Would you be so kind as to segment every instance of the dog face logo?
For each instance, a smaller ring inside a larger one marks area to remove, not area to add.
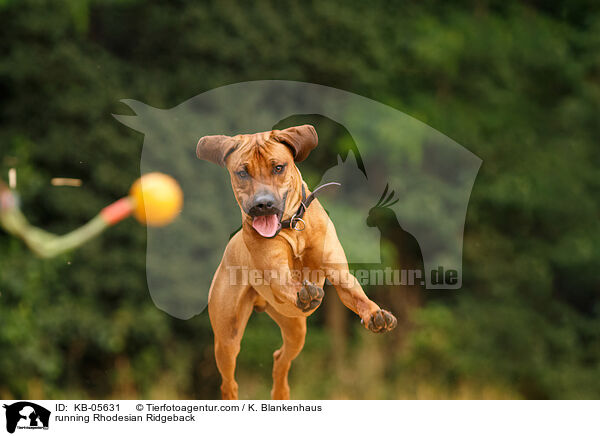
[[[302,182],[300,174],[294,163],[305,159],[318,142],[316,131],[313,126],[306,125],[280,130],[275,130],[255,134],[239,135],[232,137],[221,135],[204,136],[197,144],[197,157],[224,166],[228,169],[234,194],[246,221],[262,236],[269,238],[274,237],[281,228],[281,221],[286,207],[298,202],[295,189]]]
[[[16,429],[48,429],[51,412],[43,407],[31,402],[22,401],[8,405],[4,405],[6,416],[6,428],[9,433],[14,433]]]

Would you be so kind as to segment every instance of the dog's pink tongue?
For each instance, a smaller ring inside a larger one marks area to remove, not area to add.
[[[254,217],[252,224],[253,228],[263,237],[271,237],[275,235],[279,228],[279,221],[277,215],[273,214],[274,215],[269,215]]]

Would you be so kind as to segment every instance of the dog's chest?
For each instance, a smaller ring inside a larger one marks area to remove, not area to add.
[[[281,232],[280,236],[284,238],[288,243],[294,262],[301,262],[304,256],[306,247],[305,238],[301,237],[296,236],[296,237],[291,236],[288,232]]]

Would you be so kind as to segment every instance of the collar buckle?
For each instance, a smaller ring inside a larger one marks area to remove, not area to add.
[[[305,229],[306,225],[305,221],[301,218],[296,216],[296,214],[294,214],[290,220],[290,227],[294,230],[300,232],[304,230]]]

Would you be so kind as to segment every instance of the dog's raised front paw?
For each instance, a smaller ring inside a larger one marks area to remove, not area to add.
[[[373,332],[378,333],[382,333],[393,330],[397,325],[397,321],[394,315],[389,312],[385,310],[379,309],[371,314],[366,324],[366,327]]]
[[[318,307],[323,299],[324,293],[323,289],[313,284],[306,280],[304,280],[303,285],[301,289],[297,294],[296,306],[304,312],[310,311]]]

